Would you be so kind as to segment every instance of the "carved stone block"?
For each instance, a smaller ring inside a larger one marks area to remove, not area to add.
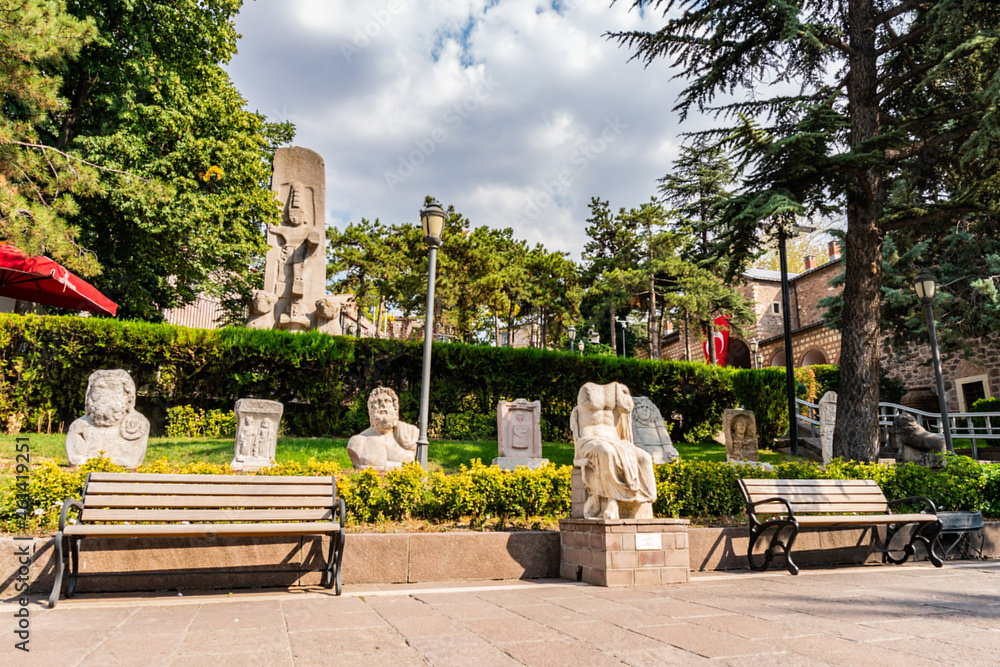
[[[726,409],[723,415],[723,426],[725,437],[727,460],[734,461],[759,461],[759,456],[755,416],[752,411],[737,409]]]
[[[234,407],[237,419],[237,427],[234,458],[230,465],[235,470],[252,471],[269,466],[275,462],[278,430],[283,412],[282,402],[259,399],[238,399]]]
[[[534,468],[547,464],[549,460],[542,458],[542,446],[540,426],[540,415],[541,405],[539,401],[528,402],[524,397],[513,401],[499,401],[497,409],[498,441],[498,457],[493,460],[493,464],[505,469],[512,470],[519,466]]]
[[[679,453],[673,445],[662,416],[656,405],[647,397],[634,397],[635,406],[632,413],[633,435],[635,445],[642,448],[650,454],[654,464],[669,463],[679,458]]]

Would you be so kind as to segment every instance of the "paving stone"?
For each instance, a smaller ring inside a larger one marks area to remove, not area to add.
[[[617,654],[632,650],[655,649],[663,646],[662,642],[657,641],[641,634],[604,622],[590,620],[580,623],[562,623],[554,628],[563,633],[587,643],[605,653]]]
[[[664,645],[656,648],[625,652],[616,654],[617,658],[624,663],[633,667],[662,667],[666,665],[673,667],[693,667],[700,666],[717,665],[717,662],[678,648]]]
[[[843,667],[869,667],[874,664],[880,667],[925,667],[940,666],[936,661],[926,660],[919,657],[880,648],[877,644],[857,642],[841,638],[821,636],[817,635],[769,642],[773,649],[777,648]]]
[[[564,638],[561,634],[540,623],[520,617],[515,616],[511,618],[495,619],[471,619],[463,622],[464,626],[472,633],[492,644],[503,648],[505,644],[513,642],[532,641],[558,641]]]
[[[818,633],[807,627],[802,627],[734,614],[712,616],[692,617],[685,620],[695,625],[731,634],[748,639],[768,639],[782,637],[794,637]]]
[[[946,664],[960,662],[963,667],[996,667],[998,660],[998,653],[994,650],[984,650],[968,646],[964,642],[959,645],[928,638],[909,637],[904,639],[889,640],[877,643],[878,648],[904,653],[935,661],[939,664]]]
[[[338,657],[338,661],[342,661],[341,654],[350,653],[364,656],[381,655],[386,651],[407,649],[407,642],[392,628],[368,628],[366,629],[336,630],[321,630],[288,634],[288,641],[296,661],[300,660],[325,659],[328,665],[334,652]]]
[[[203,604],[193,622],[191,629],[196,631],[223,630],[257,628],[274,628],[283,626],[284,620],[281,602],[275,600],[271,601],[220,603]]]
[[[450,618],[442,614],[436,614],[432,616],[418,616],[410,618],[397,617],[390,621],[390,625],[405,638],[440,635],[448,635],[455,634],[461,630],[458,624]]]
[[[754,642],[734,635],[705,628],[689,623],[671,625],[647,626],[636,631],[652,638],[705,657],[716,658],[751,655],[776,652],[766,644]]]
[[[160,606],[139,608],[119,626],[118,635],[140,634],[145,636],[167,634],[182,633],[192,628],[195,619],[199,613],[199,607],[192,605],[180,607],[168,607]]]
[[[234,651],[249,652],[250,647],[255,651],[268,649],[278,651],[287,649],[289,639],[282,623],[269,629],[260,627],[223,630],[195,631],[187,632],[177,650],[177,655],[224,655]]]
[[[291,654],[287,649],[281,650],[263,648],[258,650],[249,652],[233,652],[211,656],[211,667],[246,667],[250,665],[267,665],[267,667],[293,667],[295,663]],[[170,667],[206,667],[206,657],[197,655],[182,655],[173,657],[170,663]],[[325,658],[329,661],[329,655]]]
[[[478,637],[469,633],[453,635],[444,635],[413,638],[408,642],[412,648],[419,652],[430,664],[443,667],[468,667],[472,665],[483,667],[518,665],[518,663],[498,648]]]
[[[620,667],[621,662],[617,659],[579,642],[559,641],[531,641],[512,643],[504,646],[504,651],[518,662],[529,667],[564,667],[568,665],[586,665],[590,667],[615,666]]]
[[[80,665],[90,667],[106,667],[110,665],[141,665],[145,667],[157,667],[161,665],[168,665],[182,643],[182,636],[178,634],[154,635],[120,637],[116,635],[91,651]]]

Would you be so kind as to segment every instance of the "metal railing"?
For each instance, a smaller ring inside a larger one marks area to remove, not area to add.
[[[952,439],[966,439],[970,441],[972,458],[978,459],[978,450],[979,442],[1000,441],[1000,412],[989,412],[977,413],[962,412],[948,414]],[[879,416],[880,442],[888,442],[888,430],[897,415],[903,413],[912,415],[922,427],[931,432],[943,434],[940,413],[927,412],[893,403],[879,402]],[[819,405],[800,399],[796,399],[798,410],[797,423],[806,425],[815,433],[819,433]]]

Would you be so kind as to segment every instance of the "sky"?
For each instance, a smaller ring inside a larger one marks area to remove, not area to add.
[[[298,127],[294,145],[310,148],[323,156],[326,169],[326,224],[341,229],[363,217],[388,224],[419,223],[418,213],[427,194],[465,215],[474,227],[513,228],[516,237],[580,258],[591,196],[609,200],[612,209],[639,207],[657,193],[657,180],[666,174],[678,152],[681,132],[700,129],[707,122],[697,117],[680,126],[672,108],[682,85],[664,60],[646,68],[603,34],[609,31],[658,29],[663,16],[629,9],[632,1],[582,0],[257,0],[246,2],[236,21],[239,51],[226,69],[252,111],[259,111],[273,121],[291,120]]]

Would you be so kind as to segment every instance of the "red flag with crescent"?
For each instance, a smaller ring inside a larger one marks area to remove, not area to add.
[[[726,366],[728,350],[729,334],[729,322],[727,317],[721,315],[715,318],[714,323],[719,329],[712,331],[711,340],[715,347],[715,353],[717,365],[722,366]],[[703,350],[706,362],[710,361],[709,349],[708,347],[709,341],[703,342]]]

